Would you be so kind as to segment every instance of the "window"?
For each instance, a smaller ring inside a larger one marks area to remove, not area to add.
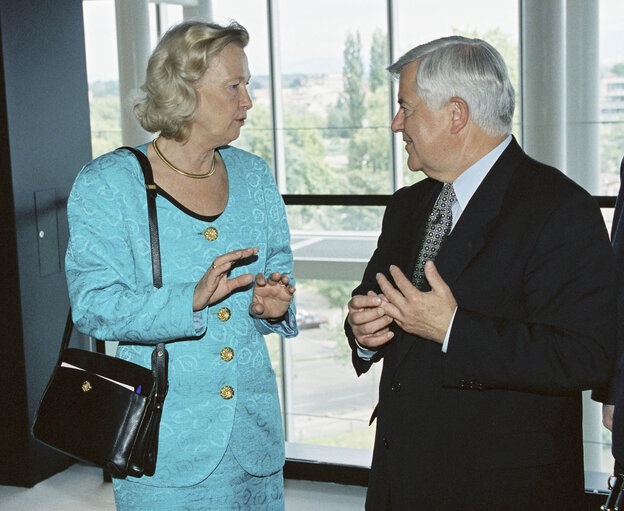
[[[604,195],[617,195],[620,183],[619,174],[620,163],[624,155],[624,107],[622,106],[624,86],[624,46],[621,35],[621,22],[624,18],[624,5],[616,0],[600,0],[600,16],[599,20],[600,32],[600,99],[600,193]]]
[[[424,0],[399,0],[395,2],[397,25],[395,37],[397,41],[397,49],[395,59],[413,47],[437,38],[452,35],[481,38],[493,45],[502,55],[507,65],[512,83],[516,92],[516,105],[514,119],[513,133],[520,143],[522,143],[520,126],[521,98],[520,94],[519,45],[519,10],[517,0],[473,0],[469,2],[450,0],[435,2]],[[407,185],[410,181],[409,170],[404,164],[404,181]],[[447,15],[452,11],[452,16]]]
[[[439,0],[358,0],[305,2],[301,0],[214,0],[208,2],[213,20],[222,23],[235,19],[249,30],[251,39],[246,51],[252,76],[249,88],[254,104],[240,138],[233,144],[262,156],[272,165],[280,191],[287,196],[297,283],[299,338],[287,341],[271,335],[267,340],[280,385],[287,441],[371,450],[374,430],[367,425],[376,400],[380,366],[356,379],[342,330],[348,297],[374,249],[384,209],[377,195],[386,195],[423,177],[408,171],[401,137],[390,133],[390,124],[396,109],[396,86],[384,68],[410,48],[437,37],[455,34],[485,38],[501,52],[508,66],[517,95],[513,133],[522,144],[522,103],[532,99],[522,97],[523,74],[529,66],[521,67],[521,9],[528,6],[516,0]],[[114,6],[114,0],[83,0],[94,157],[122,144]],[[593,193],[616,195],[619,185],[619,165],[624,153],[624,50],[621,24],[624,8],[620,0],[600,0],[600,137],[600,185]],[[586,469],[605,473],[611,470],[610,435],[600,425],[600,407],[584,395]],[[134,30],[148,30],[152,47],[162,31],[183,19],[192,0],[166,2],[153,0],[149,4],[149,27],[134,26]],[[612,209],[602,211],[609,226]]]
[[[90,0],[83,2],[83,13],[85,28],[85,44],[88,82],[89,86],[90,120],[93,157],[97,157],[122,145],[121,140],[120,99],[119,93],[117,59],[117,46],[114,5],[113,0]]]

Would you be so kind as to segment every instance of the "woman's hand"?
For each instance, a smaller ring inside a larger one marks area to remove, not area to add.
[[[295,287],[290,284],[290,277],[286,274],[281,274],[275,271],[266,280],[264,275],[260,273],[256,275],[252,299],[249,309],[251,315],[258,318],[273,320],[277,320],[283,317],[286,313],[292,300],[293,295],[295,291]]]
[[[218,256],[213,262],[211,266],[201,279],[196,285],[193,297],[193,310],[198,311],[232,293],[235,289],[249,285],[253,282],[253,275],[249,273],[230,279],[226,278],[229,271],[236,261],[256,255],[259,249],[255,247],[245,249],[237,250]]]

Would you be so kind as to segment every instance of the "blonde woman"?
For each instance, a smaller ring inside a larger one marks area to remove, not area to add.
[[[246,88],[250,78],[245,51],[249,33],[235,22],[228,26],[188,21],[167,31],[149,59],[143,96],[135,106],[135,113],[143,128],[158,135],[152,142],[138,147],[150,160],[158,191],[157,206],[164,287],[156,289],[152,284],[148,221],[143,177],[136,157],[122,149],[105,155],[86,165],[76,179],[68,204],[70,239],[66,260],[66,272],[75,322],[79,330],[102,340],[120,340],[117,356],[148,367],[153,344],[165,340],[170,355],[169,386],[161,423],[157,467],[154,477],[113,479],[117,510],[162,510],[283,509],[283,435],[276,382],[263,335],[275,332],[288,338],[297,334],[293,299],[292,256],[284,205],[267,164],[261,158],[227,145],[238,137],[252,103]]]

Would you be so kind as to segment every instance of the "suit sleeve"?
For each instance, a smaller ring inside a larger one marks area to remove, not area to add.
[[[617,280],[617,340],[616,347],[617,351],[613,361],[611,375],[608,383],[604,387],[595,389],[592,394],[592,398],[603,403],[615,404],[617,396],[617,390],[620,385],[624,350],[624,217],[624,187],[621,185],[624,180],[624,160],[622,160],[620,171],[620,187],[615,207],[611,232],[611,240],[615,257]]]
[[[389,240],[393,239],[392,231],[394,227],[393,223],[395,195],[391,199],[386,208],[382,222],[382,229],[378,240],[376,249],[373,254],[366,267],[361,284],[353,290],[352,296],[361,295],[365,295],[371,290],[378,294],[380,291],[376,278],[376,273],[384,271],[387,273],[388,268],[383,269],[384,263],[388,258],[387,253],[389,245]],[[364,360],[358,356],[358,349],[353,332],[346,318],[344,324],[345,331],[352,353],[352,363],[358,376],[368,371],[372,364],[383,358],[384,348],[380,348],[372,358],[368,360]]]
[[[543,223],[532,247],[531,256],[522,272],[522,307],[515,319],[490,317],[459,305],[451,333],[448,351],[444,359],[443,384],[452,387],[465,387],[465,382],[471,382],[470,388],[486,389],[493,388],[556,394],[598,387],[605,384],[613,360],[615,335],[615,281],[613,256],[599,210],[590,196],[578,193],[561,202]]]

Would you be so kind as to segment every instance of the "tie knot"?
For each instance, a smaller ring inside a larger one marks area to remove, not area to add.
[[[436,202],[436,208],[446,211],[446,210],[450,209],[457,200],[453,187],[452,183],[445,183],[439,196]]]

